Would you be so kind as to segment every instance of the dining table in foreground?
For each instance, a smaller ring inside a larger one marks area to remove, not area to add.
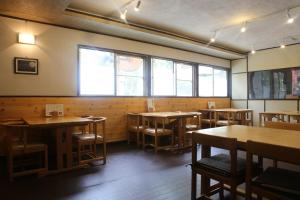
[[[246,151],[246,145],[248,140],[269,144],[282,146],[292,148],[300,149],[300,131],[286,130],[269,128],[238,125],[232,125],[230,126],[226,126],[214,128],[198,130],[193,132],[193,144],[196,145],[197,143],[201,144],[201,140],[197,139],[197,135],[203,134],[222,137],[231,138],[237,138],[238,149]],[[210,156],[211,150],[210,152],[210,147],[204,146],[203,145],[201,154],[203,158],[204,157]],[[202,191],[206,191],[209,185],[209,179],[204,178],[202,182]],[[193,150],[198,150],[194,145]]]
[[[142,116],[147,117],[160,118],[175,119],[177,124],[177,129],[179,138],[178,142],[178,146],[173,150],[179,150],[189,148],[192,146],[186,146],[184,141],[185,141],[186,122],[187,117],[188,118],[191,118],[195,116],[201,117],[201,113],[199,112],[186,112],[176,111],[174,112],[156,112],[138,113]]]
[[[28,126],[33,129],[52,129],[55,135],[56,149],[56,172],[65,171],[72,169],[72,133],[75,127],[80,126],[84,126],[90,123],[92,121],[89,119],[72,116],[65,116],[61,117],[24,117],[23,119]]]

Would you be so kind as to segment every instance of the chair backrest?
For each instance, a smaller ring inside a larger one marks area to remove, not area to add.
[[[248,159],[252,160],[252,156],[255,155],[259,156],[259,157],[272,159],[274,160],[286,162],[298,165],[300,165],[300,146],[299,149],[298,149],[287,147],[276,145],[269,144],[258,142],[251,141],[247,141],[247,159]]]
[[[192,134],[193,150],[192,157],[193,165],[195,161],[196,163],[197,155],[197,148],[194,148],[198,145],[196,144],[200,144],[202,145],[202,149],[203,151],[203,146],[210,147],[215,147],[227,150],[230,152],[231,162],[231,174],[235,176],[237,173],[237,167],[236,169],[237,161],[237,139],[235,138],[230,138],[217,136],[204,134],[194,133]]]
[[[136,126],[138,129],[141,124],[141,118],[140,114],[136,113],[128,113],[127,116],[127,126]]]
[[[263,124],[265,124],[265,127],[270,128],[282,129],[289,130],[293,130],[300,131],[300,124],[295,123],[281,122],[269,121],[267,121]]]
[[[6,140],[7,150],[10,152],[12,150],[12,146],[15,144],[19,144],[24,145],[24,151],[26,151],[26,149],[28,142],[27,136],[28,126],[22,119],[1,119],[0,122],[0,127],[1,125],[4,129],[6,133],[6,137],[5,135]]]
[[[159,117],[155,116],[157,117],[147,116],[142,116],[142,122],[144,130],[146,128],[153,128],[155,129],[160,128],[165,129],[167,124],[168,124],[169,120],[168,118],[163,117]]]
[[[200,113],[196,114],[194,116],[187,118],[187,122],[190,124],[196,125],[197,127],[197,129],[201,129],[201,124],[202,114]]]

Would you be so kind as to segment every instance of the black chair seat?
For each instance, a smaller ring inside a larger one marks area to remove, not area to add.
[[[251,183],[255,186],[263,187],[265,189],[277,193],[281,195],[286,196],[292,199],[300,199],[300,172],[297,172],[289,170],[279,168],[269,167],[259,176]]]
[[[222,154],[219,154],[212,156],[209,158],[204,158],[198,161],[196,165],[196,167],[200,167],[207,170],[212,171],[220,175],[227,176],[231,176],[231,164],[230,155]],[[245,176],[246,172],[246,160],[241,158],[237,158],[237,176]],[[253,167],[258,169],[258,165],[256,162]]]

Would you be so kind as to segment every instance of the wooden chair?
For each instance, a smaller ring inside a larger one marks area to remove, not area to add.
[[[136,144],[138,148],[142,143],[141,138],[143,127],[141,123],[141,116],[139,114],[135,113],[128,113],[127,116],[127,140],[129,145],[131,141],[131,139],[132,133],[136,138]]]
[[[29,129],[23,120],[17,120],[11,119],[5,120],[1,119],[0,125],[5,129],[6,133],[7,157],[8,157],[7,161],[8,167],[8,175],[11,182],[15,177],[33,174],[37,174],[40,176],[48,174],[48,148],[46,144],[38,143],[28,143],[28,133]]]
[[[196,113],[193,117],[189,118],[187,118],[188,123],[186,125],[186,131],[190,131],[197,130],[201,129],[201,113],[197,114]]]
[[[190,118],[187,118],[188,124],[186,124],[185,133],[186,137],[185,135],[185,143],[188,144],[189,147],[191,147],[192,137],[192,132],[196,130],[198,130],[202,128],[201,119],[202,114],[200,113]]]
[[[230,185],[230,195],[231,199],[236,199],[237,191],[237,186],[245,181],[246,173],[246,160],[241,158],[237,158],[237,140],[234,138],[228,138],[209,135],[193,133],[192,138],[193,138],[192,153],[192,193],[192,200],[196,199],[197,178],[197,174],[201,174],[201,195],[210,196],[214,194],[219,193],[221,199],[224,199],[223,192],[224,188],[224,184]],[[229,151],[229,155],[225,154],[210,155],[211,147],[215,147],[223,149]],[[202,156],[200,160],[197,160],[197,144],[201,144],[202,148]],[[219,182],[214,185],[210,186],[210,181],[205,182],[205,178],[209,180],[213,179]],[[258,169],[258,165],[252,165],[256,170]]]
[[[265,127],[269,128],[282,129],[289,130],[293,130],[300,131],[300,124],[296,123],[280,122],[270,121],[266,121],[265,123]]]
[[[84,164],[89,164],[93,162],[98,160],[102,160],[104,165],[106,162],[106,144],[105,123],[106,119],[105,117],[101,117],[87,116],[87,118],[92,120],[88,127],[88,131],[84,126],[80,133],[73,133],[73,141],[77,147],[77,155],[78,163],[79,165]],[[102,145],[102,155],[98,155],[97,150],[97,145]],[[83,156],[87,157],[83,160],[82,158]]]
[[[253,156],[256,155],[263,158],[273,159],[293,164],[300,165],[300,149],[296,149],[288,147],[279,146],[251,141],[247,141],[247,170],[246,193],[246,199],[252,199],[252,193],[255,193],[258,197],[258,199],[265,197],[269,199],[279,200],[296,199],[300,199],[300,173],[293,171],[285,169],[272,167],[267,168],[264,172],[254,179],[255,175],[250,167],[253,162]]]
[[[204,110],[200,110],[201,114],[202,112],[201,119],[201,124],[205,126],[208,126],[210,128],[215,126],[215,112],[210,110],[208,111]]]
[[[144,150],[146,146],[150,146],[154,147],[155,154],[156,152],[157,154],[158,150],[173,146],[174,144],[174,134],[173,130],[169,129],[166,128],[166,124],[168,124],[168,118],[150,117],[146,116],[148,117],[143,116],[142,118],[143,126],[143,148]],[[171,145],[165,145],[161,146],[160,143],[160,139],[163,137],[170,137],[171,141]],[[146,136],[147,136],[151,137],[153,142],[147,143],[146,142]]]
[[[224,111],[224,112],[217,111],[219,112],[215,112],[215,124],[216,128],[218,126],[227,126],[239,124],[239,123],[236,117],[236,113]]]

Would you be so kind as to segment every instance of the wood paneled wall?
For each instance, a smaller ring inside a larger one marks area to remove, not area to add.
[[[117,97],[113,98],[87,97],[0,97],[0,118],[5,117],[14,117],[37,116],[44,116],[45,110],[45,104],[64,104],[64,109],[65,115],[80,116],[88,114],[91,115],[103,116],[107,117],[107,134],[108,142],[126,140],[126,114],[129,112],[146,112],[147,108],[147,98],[121,98]],[[207,108],[207,101],[215,101],[217,107],[221,108],[230,107],[230,98],[155,98],[154,101],[156,111],[196,111],[202,108]],[[0,147],[4,145],[1,144],[1,135],[0,138]]]

